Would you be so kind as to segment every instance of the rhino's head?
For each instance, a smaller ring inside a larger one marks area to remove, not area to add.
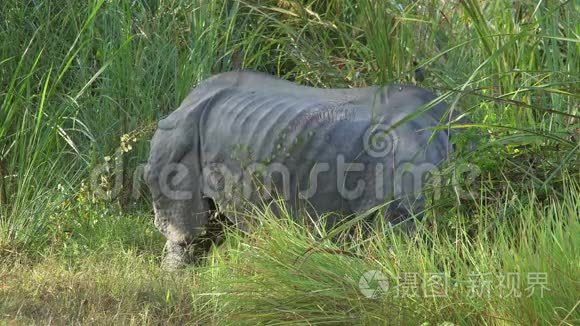
[[[401,113],[406,115],[414,113],[418,109],[422,107],[427,110],[424,114],[426,114],[437,121],[441,121],[445,116],[448,108],[446,104],[441,102],[437,103],[437,95],[425,89],[409,85],[389,85],[380,89],[377,95],[379,95],[379,106],[388,113]]]
[[[149,160],[144,170],[144,178],[152,194],[155,217],[155,225],[169,241],[177,243],[189,243],[203,231],[202,227],[207,223],[208,208],[201,196],[199,189],[200,178],[197,169],[199,163],[191,149],[181,142],[186,138],[177,136],[173,133],[158,129],[152,140]]]

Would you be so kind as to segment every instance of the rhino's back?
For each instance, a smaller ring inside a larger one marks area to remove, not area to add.
[[[355,141],[361,139],[372,121],[381,120],[387,125],[392,125],[435,97],[432,93],[416,87],[396,85],[380,89],[376,87],[349,89],[324,89],[302,86],[264,74],[249,72],[232,72],[220,74],[211,78],[198,87],[185,102],[200,102],[199,97],[207,98],[199,124],[199,130],[202,147],[202,159],[207,162],[219,162],[239,159],[267,163],[278,157],[294,158],[301,160],[335,158],[336,154],[363,150],[363,144]],[[414,148],[414,142],[426,143],[425,139],[413,134],[438,124],[443,106],[439,106],[433,111],[415,118],[397,129],[399,135],[406,134],[407,147]]]
[[[300,97],[314,97],[329,102],[334,102],[339,103],[368,101],[370,96],[377,91],[378,87],[374,86],[359,88],[319,88],[301,85],[263,73],[251,71],[237,71],[235,72],[227,72],[218,74],[204,81],[196,87],[196,90],[206,89],[225,88],[236,89],[241,91],[250,92],[256,91],[265,94],[269,94],[281,96],[294,94]],[[197,96],[192,94],[191,97]]]
[[[275,160],[277,156],[306,159],[310,158],[323,159],[324,155],[320,152],[326,148],[320,147],[331,138],[331,134],[336,134],[336,128],[344,121],[350,122],[368,120],[368,113],[362,105],[355,103],[330,101],[320,97],[286,93],[266,93],[259,91],[248,91],[244,89],[230,89],[212,103],[203,114],[201,122],[201,136],[204,159],[211,162],[227,160],[244,160],[249,159],[256,162],[267,163]],[[313,153],[315,148],[319,153]]]

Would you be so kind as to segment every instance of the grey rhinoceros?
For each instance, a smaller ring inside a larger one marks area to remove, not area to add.
[[[145,179],[152,193],[156,226],[167,239],[165,263],[176,266],[187,262],[186,248],[204,234],[215,209],[242,227],[245,223],[238,213],[249,203],[261,205],[281,202],[293,214],[303,209],[315,216],[332,212],[326,221],[328,225],[386,202],[390,202],[384,218],[394,224],[424,208],[421,193],[426,174],[447,158],[449,151],[449,138],[445,130],[431,128],[441,124],[447,108],[441,103],[433,105],[421,114],[413,114],[437,98],[433,93],[417,87],[398,85],[349,89],[322,89],[302,86],[264,74],[252,72],[230,72],[217,75],[200,83],[174,112],[158,123],[158,128],[151,142],[150,156],[145,171]]]

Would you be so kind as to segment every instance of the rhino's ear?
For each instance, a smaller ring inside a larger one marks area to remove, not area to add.
[[[153,174],[151,169],[151,165],[147,163],[144,167],[143,169],[143,173],[142,177],[150,192],[153,199],[157,198],[158,194],[158,187],[156,187],[156,178]]]
[[[167,117],[159,121],[157,125],[159,129],[166,130],[173,129],[176,127],[177,123],[176,119],[175,119],[170,116],[171,117]]]
[[[144,180],[146,179],[149,173],[149,165],[147,162],[143,168],[143,175],[142,175]]]

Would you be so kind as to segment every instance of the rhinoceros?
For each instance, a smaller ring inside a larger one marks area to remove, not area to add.
[[[396,85],[346,89],[324,89],[302,86],[262,73],[243,71],[218,74],[200,83],[174,112],[161,121],[151,141],[150,154],[145,170],[145,179],[152,194],[156,226],[167,240],[165,258],[166,265],[179,266],[192,260],[186,256],[187,248],[206,232],[211,216],[218,211],[243,228],[245,223],[241,213],[249,204],[264,205],[280,203],[295,217],[303,210],[314,216],[331,215],[325,222],[329,226],[376,206],[389,202],[383,218],[393,225],[422,210],[424,200],[420,194],[426,175],[447,159],[450,150],[449,136],[443,128],[432,128],[441,124],[447,109],[444,103],[433,103],[437,97],[429,91],[411,85]]]

